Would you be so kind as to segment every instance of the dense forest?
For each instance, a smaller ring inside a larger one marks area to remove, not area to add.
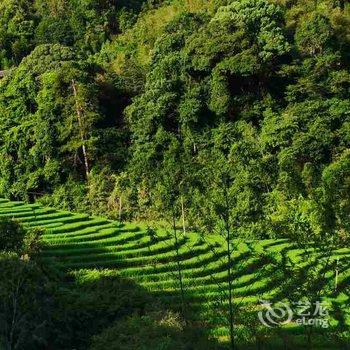
[[[350,299],[350,2],[345,0],[0,0],[0,350],[107,350],[237,350],[299,350],[349,349]],[[317,305],[326,299],[330,304],[326,327],[305,324],[274,322],[266,327],[256,318],[268,299],[275,303],[283,301],[287,309],[301,302]]]
[[[68,209],[131,219],[165,219],[174,212],[191,227],[214,230],[217,220],[216,204],[225,188],[229,191],[231,212],[239,235],[253,237],[291,236],[298,226],[316,235],[335,233],[346,240],[349,231],[350,143],[350,71],[350,12],[346,2],[335,0],[253,0],[175,0],[171,1],[57,0],[3,0],[0,6],[0,65],[6,76],[0,83],[0,194],[8,198],[29,200],[40,199],[43,203]]]

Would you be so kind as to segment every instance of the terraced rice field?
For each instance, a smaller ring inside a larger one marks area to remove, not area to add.
[[[39,227],[45,229],[43,237],[45,248],[42,254],[43,258],[55,262],[61,269],[68,270],[91,269],[91,275],[120,275],[132,279],[174,309],[180,309],[182,304],[177,270],[176,247],[172,233],[165,230],[158,230],[156,239],[151,239],[145,227],[132,224],[121,224],[105,219],[46,208],[36,204],[29,205],[22,202],[11,202],[0,198],[0,217],[7,216],[18,220],[31,227]],[[190,233],[185,236],[179,235],[179,253],[186,304],[201,324],[208,323],[212,335],[224,339],[228,334],[224,313],[218,310],[226,310],[227,300],[224,296],[228,287],[227,273],[226,250],[224,239],[219,236],[210,236],[203,239],[196,233]],[[237,305],[256,305],[260,299],[277,300],[283,295],[280,286],[284,278],[276,269],[276,264],[288,258],[299,263],[302,268],[309,268],[307,260],[303,259],[304,252],[286,240],[235,241],[233,245],[233,276],[234,300]],[[328,286],[330,290],[328,300],[343,305],[349,305],[349,294],[350,272],[349,264],[350,249],[341,249],[334,252],[332,259],[340,259],[338,290],[333,290],[334,272],[331,268],[325,272],[329,282]],[[350,325],[350,310],[347,310],[347,321]],[[292,332],[298,333],[297,329]]]

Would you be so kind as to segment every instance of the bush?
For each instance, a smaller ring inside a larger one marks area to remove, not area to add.
[[[22,259],[15,253],[4,253],[0,252],[0,350],[14,349],[39,350],[46,349],[47,340],[51,331],[50,324],[54,302],[54,290],[51,286],[51,282],[38,264],[33,260],[28,260]]]
[[[182,324],[177,315],[169,312],[164,314],[160,313],[156,313],[152,315],[144,316],[135,316],[128,318],[123,322],[119,322],[102,332],[101,335],[93,337],[93,342],[90,350],[116,349],[121,350],[133,349],[146,350],[184,349],[185,345],[178,334],[182,332]]]
[[[0,251],[11,252],[21,252],[23,248],[24,244],[24,239],[26,234],[26,230],[23,227],[19,222],[9,218],[0,218]]]

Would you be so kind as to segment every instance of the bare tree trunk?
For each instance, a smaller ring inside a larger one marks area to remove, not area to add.
[[[18,308],[19,291],[22,285],[21,276],[20,276],[18,281],[17,282],[15,290],[13,292],[12,298],[13,308],[11,324],[10,329],[9,339],[9,343],[10,349],[14,349],[15,347],[14,340],[15,331],[18,325],[18,313],[17,306]]]
[[[179,248],[179,244],[177,232],[176,223],[175,212],[173,212],[173,229],[175,241],[176,251],[176,260],[178,273],[178,277],[179,281],[181,294],[182,314],[184,315],[185,307],[185,300],[183,283],[182,276],[182,269],[180,261]]]
[[[181,196],[181,203],[182,217],[183,233],[185,235],[186,235],[186,231],[185,216],[184,200],[183,196]]]
[[[225,227],[226,233],[227,255],[227,267],[228,289],[228,294],[229,312],[230,334],[230,340],[231,350],[235,350],[235,342],[234,325],[233,308],[232,295],[233,297],[232,276],[232,263],[231,250],[232,236],[230,224],[230,207],[228,195],[228,185],[225,180],[224,187],[225,207],[225,211],[223,216]]]
[[[230,218],[229,209],[230,211],[227,189],[224,183],[225,189],[224,187],[225,205],[226,205],[225,212],[223,217],[225,226],[226,233],[227,253],[227,271],[228,285],[229,293],[228,297],[229,307],[229,316],[230,338],[230,344],[231,350],[235,350],[234,335],[234,321],[233,304],[232,299],[233,295],[232,276],[232,263],[231,250],[232,236],[230,226]]]
[[[85,137],[83,127],[83,111],[81,107],[79,105],[78,99],[77,88],[76,84],[74,80],[72,80],[72,85],[76,106],[77,118],[78,122],[80,135],[82,143],[82,150],[83,154],[84,162],[86,176],[87,180],[89,176],[89,163],[87,153],[87,148],[85,142]]]
[[[312,350],[313,348],[312,337],[313,329],[311,326],[308,330],[307,334],[307,338],[308,350]]]
[[[335,277],[335,290],[337,290],[338,286],[339,270],[339,259],[338,257],[336,262]]]
[[[122,220],[122,199],[123,198],[119,197],[119,222],[123,221]]]
[[[36,212],[34,207],[32,207],[32,209],[35,219],[35,221],[37,221],[37,217]]]
[[[227,262],[228,266],[227,269],[227,273],[229,289],[229,320],[230,332],[231,350],[234,350],[235,346],[234,345],[234,323],[233,325],[234,319],[233,315],[232,288],[232,275],[231,266],[232,262],[231,255],[231,236],[229,227],[226,224],[227,236]]]

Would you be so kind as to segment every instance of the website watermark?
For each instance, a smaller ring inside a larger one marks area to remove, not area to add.
[[[293,322],[299,325],[308,326],[312,326],[324,328],[329,328],[329,316],[328,303],[321,301],[317,301],[313,303],[306,301],[300,301],[290,304],[284,303],[282,302],[274,304],[267,300],[262,300],[260,301],[262,308],[258,313],[258,318],[262,324],[269,328],[286,325],[287,324]]]

